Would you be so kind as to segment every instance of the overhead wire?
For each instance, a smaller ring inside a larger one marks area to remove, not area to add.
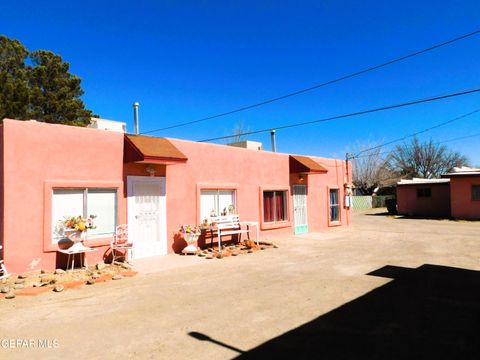
[[[345,75],[339,77],[325,82],[302,89],[283,95],[272,98],[256,103],[244,106],[228,111],[194,120],[176,124],[143,132],[142,131],[141,135],[162,131],[185,126],[225,116],[251,109],[275,102],[311,91],[361,75],[414,57],[431,51],[451,44],[476,35],[480,34],[480,29],[449,40],[397,58]]]
[[[211,138],[197,141],[200,142],[206,142],[233,138],[239,136],[243,136],[269,132],[273,129],[280,130],[307,125],[325,122],[357,116],[379,112],[394,109],[406,107],[419,104],[441,100],[470,94],[479,92],[480,88],[474,88],[476,89],[467,90],[459,92],[451,93],[444,95],[415,100],[403,103],[379,107],[335,116],[314,120],[277,126],[251,131],[230,135]]]
[[[408,139],[417,135],[422,134],[427,132],[438,128],[452,123],[456,121],[460,120],[477,113],[480,112],[480,108],[475,110],[467,113],[446,121],[430,127],[424,129],[395,139],[366,149],[362,150],[351,156],[347,156],[348,159],[355,158],[364,153],[372,151],[394,143]]]
[[[474,134],[468,135],[449,139],[441,141],[435,142],[432,144],[438,145],[446,143],[465,139],[480,136],[480,133],[476,133]],[[366,154],[362,155],[356,156],[349,158],[349,160],[354,160],[354,159],[367,157],[373,155],[371,154]],[[375,155],[383,155],[392,153],[395,149],[391,149],[391,150],[378,153],[378,154]],[[408,149],[414,149],[411,147],[405,147]]]

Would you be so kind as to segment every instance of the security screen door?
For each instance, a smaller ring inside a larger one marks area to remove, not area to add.
[[[293,194],[294,216],[294,234],[302,234],[308,232],[307,207],[307,189],[306,185],[293,185]]]
[[[146,177],[128,176],[128,212],[129,235],[134,244],[134,258],[140,258],[158,255],[163,255],[167,253],[166,222],[166,208],[165,177]]]

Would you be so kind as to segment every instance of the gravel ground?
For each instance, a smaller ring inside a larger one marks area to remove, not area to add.
[[[477,286],[480,267],[480,222],[463,222],[394,218],[376,212],[354,214],[353,225],[347,228],[335,228],[327,232],[271,239],[280,246],[242,256],[199,261],[193,257],[178,257],[180,266],[156,272],[57,293],[48,293],[33,297],[18,297],[12,300],[0,300],[0,357],[6,359],[52,358],[87,359],[227,359],[237,357],[276,357],[285,356],[301,358],[363,358],[355,353],[371,358],[402,358],[405,342],[395,340],[414,333],[421,346],[411,350],[405,358],[419,358],[436,347],[441,355],[460,345],[439,340],[433,343],[429,332],[434,331],[419,320],[430,308],[417,309],[409,299],[416,299],[429,306],[427,300],[434,299],[442,316],[441,324],[448,323],[453,335],[459,330],[455,326],[467,328],[471,323],[454,321],[467,316],[459,311],[467,304],[474,319],[480,319],[477,299],[468,297],[479,292],[478,287],[465,294],[459,289],[445,286],[450,296],[425,291],[441,290],[442,285],[431,285],[440,277],[459,283],[456,279],[472,279],[468,285]],[[410,274],[424,274],[426,268],[429,272],[429,286],[425,286],[423,275],[401,281],[395,277],[409,269],[416,269]],[[467,331],[465,338],[463,358],[478,358],[477,347],[469,345]],[[443,330],[436,322],[439,315],[432,313],[428,322]],[[456,277],[457,269],[463,269],[465,276]]]

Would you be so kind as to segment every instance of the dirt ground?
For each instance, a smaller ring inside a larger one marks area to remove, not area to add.
[[[327,232],[271,239],[280,247],[242,256],[208,260],[178,255],[178,267],[169,265],[162,271],[162,259],[158,258],[158,271],[124,279],[62,292],[0,301],[0,359],[56,358],[83,359],[227,359],[239,356],[247,358],[276,358],[281,357],[337,359],[348,358],[431,358],[479,358],[478,326],[480,319],[480,222],[462,222],[395,218],[376,212],[355,214],[351,227],[333,229]]]

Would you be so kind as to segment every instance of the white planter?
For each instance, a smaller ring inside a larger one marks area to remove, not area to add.
[[[183,254],[196,254],[198,250],[197,246],[195,244],[199,238],[199,234],[189,233],[184,233],[184,238],[187,243],[187,245],[182,251]]]

